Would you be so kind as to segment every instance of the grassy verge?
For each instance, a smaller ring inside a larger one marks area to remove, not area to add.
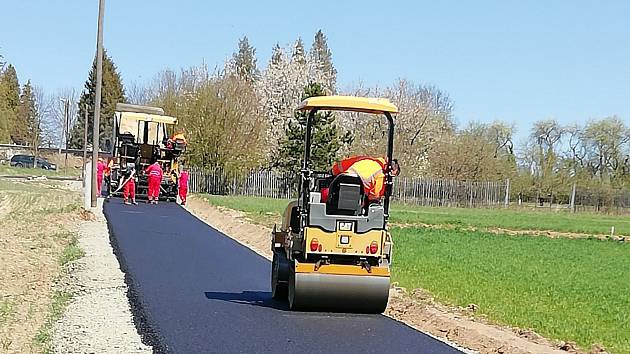
[[[48,315],[44,324],[38,331],[34,339],[34,344],[40,348],[45,353],[49,353],[54,323],[62,316],[66,308],[72,299],[72,295],[69,292],[55,291],[52,296],[52,300],[50,306]]]
[[[526,231],[535,230],[547,230],[561,232],[596,234],[609,234],[611,226],[615,226],[615,235],[630,235],[630,217],[582,213],[573,214],[544,211],[493,209],[437,208],[422,207],[393,203],[390,221],[395,224],[415,224],[444,225],[453,227],[497,228]],[[254,222],[268,226],[280,221],[278,220],[289,200],[236,196],[216,196],[204,194],[196,195],[214,205],[242,211]]]
[[[254,197],[232,196],[217,196],[205,194],[197,194],[196,197],[206,201],[214,205],[241,211],[254,223],[270,227],[280,222],[280,217],[286,207],[289,200]]]
[[[17,167],[13,167],[8,165],[0,165],[0,175],[11,176],[36,176],[59,177],[77,177],[81,175],[81,171],[77,169],[72,168],[68,168],[67,175],[63,167],[55,171],[51,170],[47,170],[40,168]]]
[[[51,292],[55,279],[59,277],[65,264],[82,256],[83,253],[78,246],[75,233],[69,232],[78,220],[77,210],[79,209],[80,193],[65,188],[63,183],[52,181],[12,181],[0,178],[0,225],[11,232],[0,233],[0,243],[7,252],[3,254],[3,270],[0,274],[0,303],[0,345],[1,351],[20,353],[48,351],[54,322],[60,317],[71,296],[62,292]]]
[[[614,353],[630,352],[630,274],[630,244],[583,239],[555,239],[525,236],[499,236],[489,233],[453,230],[405,228],[393,230],[396,244],[392,278],[406,288],[422,288],[432,292],[438,301],[461,306],[473,303],[479,306],[479,311],[494,321],[523,328],[531,328],[550,338],[575,341],[585,349],[599,342]]]
[[[14,307],[11,301],[9,300],[4,300],[0,302],[0,326],[4,325],[13,313],[14,309]]]
[[[81,258],[85,255],[84,251],[81,249],[78,243],[77,234],[75,233],[64,233],[55,236],[70,240],[66,246],[63,250],[59,257],[59,263],[63,266],[72,261],[77,260]]]

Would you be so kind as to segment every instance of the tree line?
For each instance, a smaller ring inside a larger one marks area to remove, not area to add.
[[[301,38],[286,46],[274,45],[268,64],[259,66],[255,50],[246,36],[240,39],[234,54],[216,68],[200,65],[175,71],[170,69],[159,72],[150,82],[124,84],[112,58],[106,53],[104,60],[103,96],[101,111],[101,148],[108,150],[114,109],[117,102],[156,105],[179,119],[178,127],[189,139],[188,163],[202,168],[241,171],[253,169],[271,169],[294,173],[298,170],[303,147],[305,115],[294,111],[301,99],[312,96],[338,94],[389,98],[401,111],[396,117],[395,153],[403,168],[403,175],[414,177],[430,177],[470,181],[509,180],[521,193],[536,196],[562,193],[567,194],[573,182],[589,187],[614,189],[627,188],[630,183],[630,126],[618,116],[595,118],[582,125],[563,125],[552,119],[542,119],[532,124],[525,144],[515,144],[515,125],[508,121],[488,123],[472,122],[460,127],[453,118],[454,101],[448,94],[436,86],[400,78],[387,87],[368,87],[361,84],[341,90],[337,84],[337,73],[326,37],[322,31],[317,31],[308,50]],[[335,159],[356,153],[385,155],[386,127],[385,119],[352,112],[323,112],[316,117],[313,144],[314,167],[326,170]],[[37,131],[29,121],[38,108],[37,98],[29,99],[29,81],[20,89],[13,65],[3,64],[0,79],[0,139],[4,142],[34,141],[30,135]],[[85,109],[88,110],[88,133],[90,137],[95,87],[95,68],[93,64],[73,115],[70,145],[81,149]],[[24,108],[34,102],[34,109]]]

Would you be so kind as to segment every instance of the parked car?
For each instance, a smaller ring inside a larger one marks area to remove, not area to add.
[[[10,161],[10,166],[21,167],[33,167],[34,161],[34,156],[30,155],[14,155]],[[57,166],[44,158],[38,156],[37,161],[37,168],[41,168],[47,170],[56,170]]]

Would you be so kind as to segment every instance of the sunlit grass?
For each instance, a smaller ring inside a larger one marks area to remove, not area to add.
[[[485,314],[493,321],[523,328],[530,328],[550,338],[575,341],[585,349],[597,342],[614,352],[630,352],[630,244],[598,240],[496,235],[488,233],[459,230],[444,230],[421,228],[397,228],[392,231],[395,243],[393,270],[393,280],[410,289],[421,288],[428,290],[441,302],[462,306],[473,303],[479,306],[479,313]]]

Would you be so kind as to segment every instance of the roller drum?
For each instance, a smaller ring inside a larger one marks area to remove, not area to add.
[[[302,310],[323,310],[339,312],[382,313],[387,306],[390,283],[390,278],[386,276],[321,274],[322,273],[298,273],[291,271],[289,275],[289,303],[291,309]]]

